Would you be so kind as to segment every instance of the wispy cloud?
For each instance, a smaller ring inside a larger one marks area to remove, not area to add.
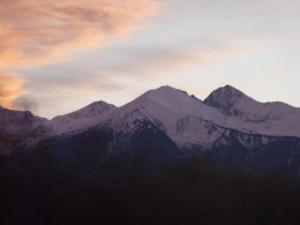
[[[21,80],[17,74],[4,73],[0,73],[0,105],[9,108],[13,107],[13,100],[22,95],[25,94],[24,86],[24,82],[22,79]]]
[[[125,37],[132,32],[140,27],[140,23],[144,17],[151,15],[155,12],[156,5],[154,1],[148,0],[66,0],[58,0],[0,0],[0,104],[8,107],[12,107],[14,100],[25,92],[22,85],[24,81],[16,74],[10,74],[2,72],[4,71],[15,71],[26,68],[34,68],[39,66],[57,63],[64,61],[74,52],[94,47],[98,47],[112,40]]]
[[[231,54],[239,54],[239,49],[234,46],[228,46],[223,43],[214,42],[209,44],[204,44],[199,41],[184,42],[179,46],[177,42],[173,43],[169,43],[169,46],[139,46],[131,45],[105,49],[98,51],[86,58],[80,58],[72,62],[64,63],[43,67],[36,70],[26,71],[27,77],[32,81],[26,84],[26,88],[31,93],[39,93],[35,98],[39,105],[45,106],[50,104],[55,105],[56,109],[61,108],[60,113],[71,111],[80,100],[83,106],[94,100],[101,99],[119,105],[123,104],[142,92],[154,86],[153,80],[159,83],[165,83],[183,74],[189,74],[189,70],[196,68],[208,68],[217,64],[220,56]],[[45,112],[48,117],[54,116],[56,112]],[[66,108],[66,101],[72,106]]]
[[[257,89],[258,85],[249,86],[247,80],[260,81],[261,77],[267,77],[256,71],[271,69],[289,72],[279,77],[279,81],[298,73],[299,43],[299,33],[297,29],[299,18],[299,0],[264,0],[242,1],[237,0],[219,1],[193,0],[45,0],[0,0],[0,61],[1,99],[0,104],[22,109],[38,104],[42,114],[47,116],[70,111],[97,99],[102,99],[119,105],[131,99],[149,88],[167,83],[182,88],[199,90],[198,81],[209,90],[223,83],[232,83],[239,87],[243,82],[245,87]],[[290,82],[289,87],[296,82]]]
[[[81,0],[42,0],[15,0],[11,1],[1,0],[0,15],[0,68],[6,67],[23,66],[31,66],[37,63],[52,63],[61,59],[69,53],[85,47],[99,46],[101,43],[126,34],[135,28],[140,19],[152,13],[154,9],[154,5],[153,1],[147,0],[89,0],[85,1]]]
[[[168,76],[168,75],[175,76],[181,72],[196,67],[204,67],[213,65],[218,61],[218,57],[222,56],[222,54],[234,54],[240,50],[235,46],[228,46],[217,43],[213,46],[205,46],[199,42],[193,42],[175,46],[176,42],[169,46],[162,47],[148,46],[136,48],[132,47],[126,49],[122,49],[120,56],[117,61],[102,65],[98,63],[97,74],[108,77],[116,77],[125,76],[138,78],[139,76],[143,79],[152,79],[161,75]]]

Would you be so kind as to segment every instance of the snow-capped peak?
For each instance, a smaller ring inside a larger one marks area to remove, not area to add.
[[[94,117],[107,112],[116,108],[116,106],[107,103],[103,101],[98,101],[90,104],[85,107],[78,110],[74,112],[60,116],[54,117],[52,120],[52,121],[57,122],[72,122],[72,120],[84,119]]]
[[[100,121],[103,115],[107,114],[117,108],[117,107],[111,104],[109,104],[103,101],[98,101],[90,104],[74,112],[67,114],[55,117],[49,122],[48,127],[48,129],[52,132],[50,133],[56,134],[63,133],[75,130],[80,129],[86,128],[93,125],[99,121]]]
[[[191,96],[189,96],[187,92],[168,86],[162,86],[162,87],[150,91],[144,94],[141,98],[147,99],[151,99],[151,100],[156,102],[163,106],[167,107],[175,112],[182,113],[192,114],[199,109],[199,103],[201,103]]]
[[[226,85],[226,86],[219,88],[214,91],[205,99],[204,103],[210,106],[215,107],[222,111],[222,112],[226,114],[230,114],[233,113],[229,110],[236,104],[242,101],[255,101],[237,89],[229,85]]]
[[[238,122],[235,127],[247,131],[263,134],[283,136],[300,136],[300,109],[288,105],[280,102],[272,102],[262,103],[255,100],[231,86],[227,85],[212,92],[205,100],[205,104],[218,109],[225,115],[229,116],[229,119],[235,119]],[[226,125],[232,127],[233,123],[231,120],[227,120],[231,122]]]
[[[188,117],[195,118],[193,121],[203,120],[224,127],[236,129],[245,132],[250,132],[267,135],[288,136],[300,136],[300,110],[282,103],[261,103],[251,98],[242,92],[228,85],[214,91],[204,102],[190,95],[184,91],[168,86],[164,86],[147,92],[129,103],[119,108],[101,102],[92,104],[78,111],[52,120],[55,124],[55,129],[60,133],[83,129],[100,124],[106,121],[114,127],[118,127],[118,130],[123,129],[130,130],[133,123],[137,120],[150,120],[158,125],[170,136],[174,135],[178,121]],[[108,109],[102,111],[103,108]]]
[[[158,122],[164,129],[169,135],[176,129],[176,124],[179,120],[188,116],[195,116],[195,117],[210,121],[217,121],[222,124],[224,123],[225,117],[221,112],[214,108],[206,105],[201,101],[181,90],[173,88],[169,86],[164,86],[147,92],[133,101],[116,110],[112,113],[111,117],[113,121],[128,120],[133,121],[137,118],[141,119],[141,116],[145,118],[149,119],[153,122]]]
[[[53,136],[68,135],[72,135],[80,133],[96,127],[106,126],[112,128],[115,137],[127,137],[144,128],[150,126],[156,126],[170,138],[179,146],[190,146],[199,145],[204,147],[208,147],[214,143],[223,133],[224,129],[229,128],[245,132],[276,136],[295,136],[300,137],[300,109],[279,102],[267,103],[261,103],[253,99],[242,92],[231,86],[227,85],[212,92],[204,102],[191,95],[184,91],[169,86],[165,86],[149,91],[127,104],[118,108],[102,101],[95,102],[77,111],[61,116],[56,117],[49,121],[34,116],[29,112],[21,112],[5,109],[0,106],[0,135],[8,136],[9,134],[21,137],[28,135],[42,134],[41,139]],[[1,145],[8,145],[5,141]]]

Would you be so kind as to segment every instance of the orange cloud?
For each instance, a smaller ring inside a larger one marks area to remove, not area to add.
[[[16,98],[24,94],[23,80],[15,74],[3,72],[42,65],[51,64],[64,60],[72,53],[82,49],[101,46],[103,43],[108,42],[114,39],[126,36],[134,30],[140,27],[139,23],[145,17],[152,14],[155,10],[154,0],[47,0],[0,0],[0,101],[0,105],[11,108],[14,107],[14,102]]]
[[[104,42],[127,34],[131,31],[136,28],[141,19],[154,12],[155,6],[154,1],[148,0],[62,0],[0,0],[0,68],[32,66],[38,64],[47,64],[62,60],[67,55],[74,51],[84,48],[98,46]]]
[[[25,92],[23,88],[23,80],[21,79],[15,74],[4,73],[0,73],[0,105],[7,108],[11,108],[13,107],[13,103],[12,103],[17,97],[21,96],[26,93]]]

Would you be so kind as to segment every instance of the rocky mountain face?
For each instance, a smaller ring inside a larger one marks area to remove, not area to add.
[[[220,111],[229,118],[230,123],[226,125],[245,131],[262,134],[278,136],[295,136],[300,137],[300,109],[291,106],[281,102],[273,102],[261,103],[251,98],[240,91],[228,85],[218,89],[213,92],[205,99],[204,103]]]
[[[22,145],[24,141],[34,136],[35,136],[36,130],[41,126],[47,123],[47,119],[42,118],[35,116],[29,111],[24,112],[12,110],[7,109],[0,107],[0,155],[8,154],[12,151],[18,146]]]
[[[28,124],[28,133],[44,133],[28,145],[28,139],[24,138],[23,142],[27,143],[17,149],[31,154],[41,160],[45,160],[53,166],[73,171],[77,169],[82,174],[94,173],[98,171],[127,175],[133,171],[140,170],[147,172],[158,170],[163,167],[174,164],[180,159],[203,152],[216,161],[222,169],[241,169],[255,173],[276,169],[288,174],[299,175],[300,163],[300,109],[279,102],[271,103],[259,103],[231,86],[227,86],[217,89],[203,101],[199,100],[183,91],[168,86],[164,86],[158,89],[149,91],[131,102],[119,108],[104,102],[96,102],[78,111],[62,116],[56,117],[49,121],[35,117],[31,114],[29,122],[24,119],[16,123],[6,117],[1,117],[8,128],[1,127],[4,136],[8,138],[8,129],[20,129]],[[5,151],[5,146],[0,150]]]
[[[68,130],[72,130],[75,124],[80,124],[106,113],[116,108],[114,105],[108,104],[102,101],[95,102],[77,111],[64,115],[55,117],[51,120],[49,120],[35,116],[29,111],[25,112],[20,111],[10,110],[0,107],[0,155],[5,155],[10,153],[16,149],[26,149],[30,148],[38,142],[53,136],[55,136]]]

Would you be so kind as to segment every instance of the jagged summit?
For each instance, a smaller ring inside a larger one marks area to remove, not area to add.
[[[229,85],[225,86],[217,89],[210,94],[204,101],[204,103],[210,106],[215,107],[220,109],[224,112],[226,112],[237,103],[242,100],[250,100],[250,97],[249,97],[245,94],[239,90]]]
[[[153,94],[158,95],[173,95],[171,94],[175,95],[182,94],[189,96],[187,92],[180,89],[178,89],[168,85],[164,85],[156,89],[153,89],[145,93],[145,95]]]
[[[177,119],[188,116],[195,116],[200,117],[206,120],[216,120],[220,122],[224,120],[222,114],[217,110],[213,108],[208,106],[198,99],[193,96],[190,96],[187,92],[168,86],[163,86],[159,88],[151,90],[147,92],[128,104],[120,108],[118,114],[124,113],[124,111],[143,110],[154,117],[161,120],[167,124],[175,123]]]
[[[198,103],[203,104],[203,102],[199,99],[194,96],[195,95],[190,95],[185,91],[166,85],[167,86],[162,86],[156,89],[151,90],[147,92],[137,99],[150,99],[177,111],[182,110],[187,110],[187,108],[191,107],[191,103],[193,106],[195,103],[200,104]]]
[[[227,85],[212,92],[203,102],[195,97],[190,95],[186,92],[169,86],[162,86],[156,89],[150,90],[134,100],[123,106],[118,108],[101,101],[93,103],[75,112],[62,116],[53,119],[55,129],[58,133],[87,128],[101,123],[104,121],[114,121],[119,130],[121,121],[135,121],[139,119],[155,121],[162,125],[169,134],[174,132],[177,122],[185,118],[196,118],[211,122],[223,127],[238,129],[247,132],[251,132],[274,135],[300,136],[300,111],[282,104],[274,103],[262,103],[258,102],[232,86]]]
[[[236,88],[231,85],[228,84],[224,86],[219,88],[219,89],[223,89],[224,90],[232,93],[236,93],[243,94],[243,92],[242,92]]]
[[[232,86],[228,84],[222,87],[220,87],[213,91],[212,94],[215,93],[224,94],[222,95],[237,96],[246,96],[246,94],[241,91],[233,86]]]
[[[180,90],[169,85],[163,85],[159,87],[151,90],[149,91],[167,90]]]
[[[120,129],[136,129],[135,120],[150,121],[164,128],[163,130],[171,137],[178,138],[177,133],[180,129],[182,141],[194,136],[197,140],[201,137],[205,137],[205,130],[199,128],[205,123],[212,123],[218,126],[240,130],[246,132],[282,136],[300,136],[300,110],[282,103],[261,103],[253,99],[237,89],[229,85],[217,89],[210,94],[203,102],[195,97],[182,90],[166,85],[149,91],[132,101],[119,108],[103,101],[94,102],[81,109],[71,113],[53,118],[52,120],[34,124],[46,126],[43,129],[51,135],[58,135],[64,133],[71,133],[88,129],[108,122],[112,127]],[[8,116],[0,116],[0,127],[15,128],[15,121],[21,121],[22,124],[30,120],[31,116],[24,113],[18,114],[17,112],[11,111]],[[201,129],[201,135],[193,135]],[[0,114],[4,113],[5,109],[0,108]],[[182,133],[183,127],[186,133]]]
[[[258,102],[237,89],[229,85],[227,85],[214,91],[203,101],[208,105],[217,109],[230,118],[234,118],[237,122],[235,127],[246,129],[246,131],[250,131],[258,133],[274,135],[295,136],[300,136],[300,111],[299,109],[280,102],[270,102],[264,103]],[[235,122],[230,122],[227,126],[232,126]]]

